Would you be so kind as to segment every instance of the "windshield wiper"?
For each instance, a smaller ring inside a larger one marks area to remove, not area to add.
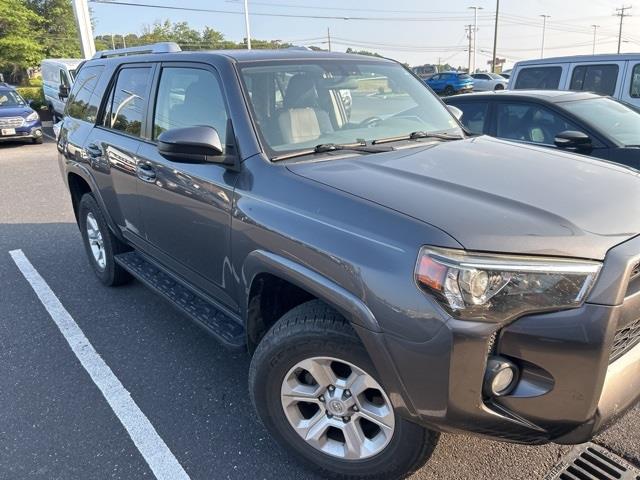
[[[277,156],[271,158],[272,161],[278,161],[307,155],[332,152],[335,151],[352,151],[368,153],[378,153],[392,151],[392,147],[384,148],[368,146],[364,143],[348,144],[343,144],[328,143],[324,144],[320,144],[311,149],[307,149],[294,152]]]
[[[375,145],[400,141],[423,139],[430,138],[448,141],[453,140],[462,140],[464,137],[457,135],[442,133],[433,133],[421,131],[416,131],[407,135],[378,139],[371,141],[372,145]]]

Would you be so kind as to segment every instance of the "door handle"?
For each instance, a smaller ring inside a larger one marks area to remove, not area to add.
[[[154,182],[156,178],[156,172],[152,165],[142,162],[137,164],[136,171],[138,178],[146,182]]]
[[[86,152],[90,158],[94,159],[99,157],[102,156],[102,152],[101,148],[97,145],[93,143],[90,144],[86,146]]]

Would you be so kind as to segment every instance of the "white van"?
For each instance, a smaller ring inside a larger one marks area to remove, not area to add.
[[[43,82],[43,91],[46,103],[56,120],[62,118],[67,97],[74,79],[76,69],[83,60],[81,59],[44,59],[41,64],[41,71]]]
[[[542,89],[584,91],[589,91],[609,96],[636,106],[640,107],[640,53],[638,54],[613,54],[548,58],[544,59],[518,62],[514,67],[510,79],[508,89]]]

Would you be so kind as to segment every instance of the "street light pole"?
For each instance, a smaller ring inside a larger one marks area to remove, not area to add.
[[[543,15],[539,15],[543,18],[543,26],[542,39],[541,54],[541,58],[544,58],[544,47],[545,41],[546,25],[547,19],[550,18],[550,15],[546,15],[542,14]]]
[[[595,25],[591,25],[591,26],[593,29],[593,45],[592,54],[595,55],[596,47],[596,45],[597,29],[601,26],[593,24]]]
[[[476,6],[472,6],[467,8],[474,10],[474,17],[473,40],[473,71],[474,73],[477,67],[476,61],[477,53],[477,43],[478,21],[478,10],[482,10],[484,7]]]
[[[245,25],[247,41],[247,49],[251,51],[251,41],[250,24],[249,17],[248,4],[248,0],[244,0],[244,7]]]
[[[82,54],[85,59],[91,58],[95,53],[95,47],[91,23],[87,0],[72,0],[72,4],[80,39]]]
[[[494,40],[492,60],[492,72],[496,73],[497,53],[497,44],[498,28],[499,12],[499,8],[500,0],[496,0],[496,11],[494,31]]]

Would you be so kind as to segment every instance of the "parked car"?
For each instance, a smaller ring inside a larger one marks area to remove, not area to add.
[[[4,83],[0,83],[0,141],[9,140],[29,140],[34,143],[42,143],[43,139],[42,125],[38,113],[30,107],[29,103],[23,99],[15,89]]]
[[[477,73],[471,75],[473,82],[473,91],[488,91],[501,90],[505,89],[508,85],[508,80],[498,74],[494,73]]]
[[[58,140],[59,161],[91,266],[104,285],[119,285],[136,276],[228,347],[251,353],[248,394],[272,437],[331,477],[398,479],[421,467],[434,449],[440,431],[467,432],[509,442],[574,444],[585,442],[639,400],[640,345],[637,272],[640,261],[640,179],[628,169],[579,156],[486,137],[470,138],[436,95],[399,63],[369,56],[281,49],[182,53],[172,44],[99,53],[79,69]],[[368,83],[393,86],[393,95],[354,95],[350,120],[339,103],[340,90]]]
[[[511,81],[509,85],[510,89],[539,89],[583,91],[589,91],[610,96],[618,100],[640,107],[640,54],[601,55],[562,57],[518,62],[514,67]]]
[[[425,82],[430,87],[437,93],[447,96],[453,95],[459,93],[467,93],[473,91],[474,83],[472,77],[465,73],[451,72],[445,72],[434,75]]]
[[[582,154],[612,161],[640,169],[640,113],[633,108],[610,98],[586,92],[542,91],[505,91],[493,93],[475,93],[444,100],[450,105],[456,106],[463,111],[462,122],[472,133],[492,135],[499,138],[577,152]]]
[[[500,71],[500,75],[504,78],[508,80],[510,79],[512,73],[512,69],[507,69],[501,72]]]
[[[66,100],[75,77],[76,68],[84,61],[81,59],[46,59],[41,62],[41,71],[43,82],[43,92],[46,104],[54,117],[54,122],[63,117]]]
[[[439,68],[437,65],[428,64],[424,65],[418,66],[412,68],[413,72],[424,81],[429,79],[435,75],[439,73]]]

